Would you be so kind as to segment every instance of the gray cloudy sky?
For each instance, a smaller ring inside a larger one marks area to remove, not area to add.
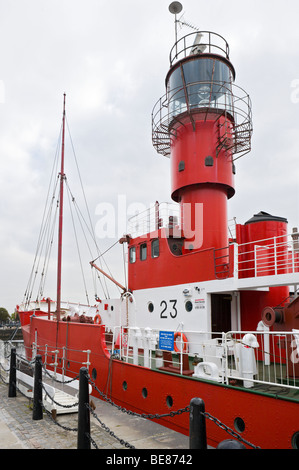
[[[98,218],[96,208],[102,201],[116,204],[118,195],[125,195],[127,203],[139,202],[148,205],[156,201],[170,201],[169,160],[157,154],[151,144],[151,112],[155,102],[165,93],[164,82],[169,65],[168,56],[174,41],[174,17],[168,11],[169,0],[102,0],[0,0],[0,224],[0,305],[12,312],[16,303],[22,301],[33,261],[49,178],[61,124],[63,92],[67,93],[67,117],[94,225]],[[299,133],[299,4],[297,0],[286,0],[283,4],[276,0],[214,0],[207,2],[196,0],[183,0],[184,18],[203,30],[210,30],[223,35],[230,45],[230,58],[236,69],[236,83],[247,91],[252,99],[254,132],[251,153],[237,161],[236,195],[229,203],[229,215],[242,224],[260,209],[289,219],[289,229],[299,223],[298,139]],[[64,279],[68,287],[62,296],[67,299],[81,300],[73,269]],[[118,269],[115,257],[122,254],[119,246],[106,257],[116,278],[122,278],[123,264],[121,256]],[[102,252],[115,241],[111,240],[98,240]],[[180,36],[192,31],[184,29],[179,31]],[[71,264],[73,255],[66,249]]]

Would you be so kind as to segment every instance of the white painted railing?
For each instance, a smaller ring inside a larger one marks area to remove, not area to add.
[[[82,315],[82,314],[94,316],[96,314],[97,308],[96,306],[90,306],[86,304],[81,303],[69,302],[61,302],[61,310],[71,314],[77,313],[78,315]],[[23,312],[26,311],[40,311],[48,314],[48,303],[45,299],[41,300],[26,302],[22,303],[17,307],[17,311]],[[57,306],[56,301],[50,300],[50,311],[51,315],[57,311]]]
[[[182,226],[180,206],[174,203],[159,203],[157,202],[147,209],[129,218],[128,223],[128,232],[132,237],[145,236],[149,233],[156,231],[160,228],[172,229],[177,228]]]
[[[184,231],[184,226],[183,213],[188,214],[192,212],[189,210],[183,211],[178,203],[169,203],[165,202],[161,203],[157,202],[145,210],[136,214],[128,219],[128,232],[133,238],[144,235],[146,237],[148,233],[156,231],[161,228],[176,230],[177,228],[177,234],[172,232],[172,236],[181,236],[180,230]],[[228,238],[235,238],[236,234],[236,218],[228,220]],[[187,221],[186,226],[186,230],[189,230],[192,221]]]
[[[297,237],[298,233],[293,233],[291,234],[253,241],[237,245],[238,253],[237,268],[239,277],[256,277],[261,276],[283,274],[299,272],[299,250],[298,243],[295,237]]]
[[[160,369],[181,374],[228,384],[235,383],[248,388],[259,385],[279,386],[299,390],[299,330],[284,332],[257,331],[245,332],[232,331],[225,333],[187,331],[167,332],[174,337],[173,349],[165,351],[159,347],[159,330],[147,328],[127,328],[115,327],[111,339],[111,343],[107,342],[108,349],[123,361],[150,368]],[[188,356],[188,370],[186,370],[186,360],[183,360],[183,356]]]

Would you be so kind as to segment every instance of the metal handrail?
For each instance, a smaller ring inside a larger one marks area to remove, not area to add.
[[[180,336],[181,352],[172,351],[172,364],[177,367],[178,373],[183,374],[181,354],[188,354],[195,365],[203,360],[207,364],[211,363],[218,367],[219,382],[228,384],[232,379],[241,382],[246,382],[248,388],[258,384],[265,384],[273,386],[284,387],[291,389],[299,390],[298,381],[294,372],[294,366],[299,360],[299,333],[295,331],[285,331],[273,332],[266,329],[258,331],[230,331],[226,333],[208,332],[180,329],[188,340],[186,353],[183,349],[182,335]],[[132,339],[136,333],[137,328],[115,326],[112,341],[106,346],[111,350],[111,354],[115,354],[114,345],[117,337],[119,342],[118,358],[126,362],[133,363],[151,368],[157,368],[156,359],[161,363],[160,355],[156,352],[162,352],[158,347],[159,329],[138,328],[138,342],[133,345]],[[254,335],[257,341],[257,346],[250,346],[256,362],[256,372],[250,377],[240,367],[236,345],[249,347],[245,340],[245,335]],[[125,345],[121,341],[123,331],[125,331]],[[174,330],[162,329],[173,334]],[[216,334],[220,337],[215,338]],[[145,340],[147,341],[145,349]]]
[[[177,61],[188,56],[195,46],[196,48],[195,39],[198,34],[202,34],[201,40],[199,45],[203,48],[208,49],[208,53],[216,53],[222,55],[229,60],[229,46],[226,40],[220,35],[216,33],[209,31],[197,31],[188,34],[181,38],[175,43],[170,52],[170,67]]]
[[[170,145],[171,137],[176,135],[176,127],[184,119],[189,116],[191,120],[194,113],[202,112],[206,115],[210,112],[225,116],[230,121],[233,140],[231,147],[233,154],[239,153],[244,154],[250,151],[251,146],[252,124],[252,118],[251,101],[249,95],[240,87],[234,84],[224,82],[199,81],[188,83],[185,90],[183,86],[170,90],[157,101],[152,111],[152,138],[153,144],[157,152],[169,157],[170,151]],[[193,87],[202,86],[204,85],[210,88],[213,86],[219,86],[218,104],[210,98],[209,103],[202,107],[199,103],[192,103],[192,98],[197,96]],[[186,92],[188,99],[188,104],[179,100]],[[180,103],[180,109],[175,109],[178,105]]]
[[[245,273],[249,271],[254,271],[254,276],[268,275],[270,271],[276,273],[284,271],[287,273],[292,273],[299,272],[299,255],[298,251],[294,246],[294,242],[291,238],[293,234],[287,234],[263,239],[255,240],[237,245],[238,255],[238,273]]]

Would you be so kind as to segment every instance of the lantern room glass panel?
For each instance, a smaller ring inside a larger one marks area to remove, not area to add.
[[[233,114],[233,104],[231,86],[233,79],[230,67],[222,61],[214,58],[196,58],[182,64],[173,71],[168,82],[168,100],[170,117],[174,117],[189,110],[205,107],[220,109],[225,109]]]

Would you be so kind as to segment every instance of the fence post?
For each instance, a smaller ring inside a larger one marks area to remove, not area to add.
[[[41,355],[37,355],[35,359],[34,385],[33,408],[33,412],[32,419],[35,420],[39,420],[43,419],[42,396],[42,359]]]
[[[16,348],[11,348],[10,363],[10,369],[9,382],[8,397],[16,397]]]
[[[227,439],[219,443],[216,449],[246,449],[246,447],[240,442],[236,440],[231,439]]]
[[[189,449],[207,449],[206,428],[206,423],[204,414],[205,410],[205,406],[203,400],[199,398],[193,398],[190,403],[190,417],[189,440]]]
[[[89,437],[90,433],[90,413],[88,405],[89,405],[89,394],[88,373],[88,369],[85,367],[80,368],[79,381],[79,394],[78,417],[78,424],[77,445],[77,449],[90,449],[90,441]]]

